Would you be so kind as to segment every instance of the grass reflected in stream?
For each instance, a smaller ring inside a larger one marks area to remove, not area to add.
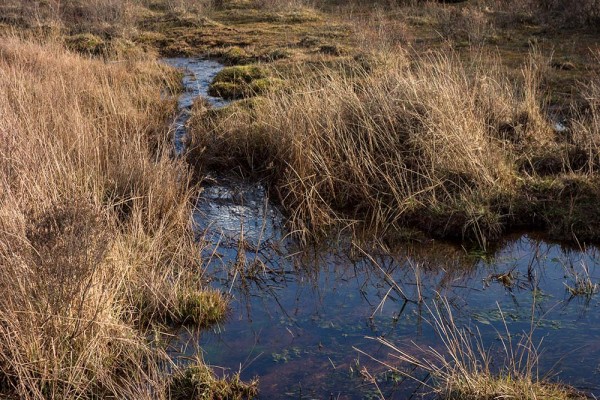
[[[228,186],[209,187],[198,203],[196,219],[205,240],[213,241],[216,248],[210,274],[213,284],[233,295],[232,312],[228,322],[200,339],[207,361],[234,371],[241,370],[243,378],[260,377],[260,398],[366,398],[377,394],[362,370],[365,366],[387,398],[405,398],[419,388],[361,355],[353,348],[357,348],[379,359],[393,361],[388,349],[364,336],[382,337],[406,349],[415,348],[412,341],[422,346],[441,347],[426,319],[424,304],[440,297],[448,299],[458,323],[473,330],[480,329],[487,347],[498,343],[498,331],[502,332],[501,308],[511,333],[528,332],[532,318],[538,323],[533,340],[543,340],[542,371],[552,370],[560,381],[597,393],[600,326],[597,313],[598,299],[592,292],[575,296],[570,288],[578,287],[578,282],[598,283],[597,248],[574,250],[527,235],[509,238],[493,253],[471,251],[441,243],[414,244],[398,250],[394,256],[366,256],[356,248],[333,250],[329,247],[299,252],[292,240],[285,237],[282,216],[265,199],[265,188],[242,182],[228,182]]]

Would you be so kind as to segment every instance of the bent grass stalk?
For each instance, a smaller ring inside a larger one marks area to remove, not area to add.
[[[429,322],[442,345],[440,349],[421,346],[413,342],[413,349],[401,347],[382,337],[370,338],[382,344],[391,351],[390,355],[398,364],[377,359],[359,349],[356,350],[397,373],[413,380],[443,399],[465,399],[470,400],[509,398],[528,399],[587,399],[586,395],[571,387],[550,381],[549,374],[541,376],[539,370],[542,341],[534,342],[535,321],[532,319],[529,332],[525,332],[516,339],[515,335],[509,331],[504,315],[498,305],[503,325],[503,332],[497,332],[501,350],[500,363],[493,357],[492,348],[486,347],[479,329],[474,333],[458,326],[453,316],[451,306],[447,298],[442,298],[432,306],[426,305],[429,315]],[[422,375],[406,372],[403,365],[409,365],[423,371]]]

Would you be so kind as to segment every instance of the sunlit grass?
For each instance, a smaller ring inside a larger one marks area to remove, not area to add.
[[[219,293],[204,290],[200,277],[204,266],[190,223],[192,198],[196,192],[184,161],[172,158],[168,124],[175,111],[175,102],[161,95],[167,87],[177,88],[178,74],[153,61],[108,62],[85,58],[64,50],[57,41],[40,44],[4,36],[0,42],[0,213],[0,339],[0,395],[31,399],[109,397],[138,399],[167,397],[170,359],[161,347],[149,344],[147,335],[152,327],[183,324],[193,329],[222,320],[226,313],[227,299]]]

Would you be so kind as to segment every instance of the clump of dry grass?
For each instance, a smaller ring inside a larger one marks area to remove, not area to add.
[[[0,250],[0,375],[0,393],[21,398],[78,398],[85,397],[160,398],[166,396],[167,380],[163,366],[170,362],[162,350],[149,346],[144,326],[149,323],[179,321],[193,326],[214,321],[225,308],[226,299],[216,293],[203,291],[200,279],[202,261],[190,227],[191,197],[194,192],[189,173],[183,161],[171,159],[167,137],[169,116],[173,115],[175,103],[160,98],[165,85],[176,86],[176,75],[153,61],[102,62],[82,58],[66,51],[56,43],[38,44],[4,36],[0,42]]]
[[[383,55],[366,72],[360,62],[344,68],[323,66],[317,74],[302,73],[288,89],[275,90],[253,101],[234,105],[227,111],[204,111],[192,122],[194,157],[203,160],[239,159],[256,170],[266,169],[275,175],[276,187],[282,204],[288,210],[294,228],[301,232],[323,232],[341,221],[360,221],[365,229],[376,235],[385,235],[408,224],[435,235],[485,239],[500,234],[503,222],[498,199],[509,197],[514,187],[516,174],[514,149],[548,142],[552,133],[535,99],[536,76],[532,67],[524,72],[528,79],[524,90],[514,85],[490,64],[461,62],[454,54],[435,52],[423,56]]]
[[[572,298],[579,296],[583,297],[588,301],[599,291],[600,285],[596,283],[590,274],[590,267],[584,262],[582,261],[576,266],[572,264],[568,265],[563,265],[565,272],[565,278],[569,278],[570,283],[564,282],[565,286],[571,297]]]
[[[597,172],[600,165],[600,76],[596,76],[591,78],[588,82],[583,84],[582,97],[586,100],[585,108],[573,110],[575,115],[570,122],[572,134],[572,141],[584,161],[575,162],[571,164],[572,169],[576,169],[581,168],[589,174],[593,174]],[[600,52],[596,56],[596,60],[600,61]]]
[[[492,350],[486,347],[479,332],[475,334],[465,328],[458,327],[447,299],[442,299],[431,308],[428,307],[430,317],[429,321],[442,345],[440,350],[431,347],[423,348],[415,343],[415,351],[399,347],[384,338],[375,339],[391,350],[390,356],[395,359],[402,365],[417,367],[430,377],[424,380],[413,374],[407,374],[403,368],[390,362],[381,362],[387,367],[400,374],[415,380],[438,395],[441,399],[461,399],[474,400],[507,398],[530,399],[587,399],[586,395],[569,386],[551,382],[546,375],[541,376],[539,370],[541,342],[536,344],[533,338],[535,327],[533,321],[530,331],[519,336],[511,334],[504,320],[504,332],[499,332],[500,348],[499,361],[494,359]]]
[[[486,8],[475,5],[471,5],[467,7],[458,7],[453,5],[429,4],[426,9],[429,16],[434,22],[438,33],[445,39],[452,40],[458,42],[468,42],[469,44],[478,46],[494,38],[496,30],[494,19],[486,12]]]

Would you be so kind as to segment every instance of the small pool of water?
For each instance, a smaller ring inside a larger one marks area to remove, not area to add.
[[[206,185],[198,200],[193,218],[199,239],[208,244],[204,256],[212,259],[206,274],[213,285],[231,294],[231,314],[227,322],[201,334],[199,342],[207,362],[225,373],[240,372],[243,379],[260,378],[260,398],[320,399],[409,398],[420,388],[414,383],[399,376],[361,352],[383,361],[398,364],[390,351],[368,337],[383,337],[409,353],[417,351],[414,343],[442,350],[441,342],[428,322],[428,306],[441,296],[447,298],[459,326],[481,331],[485,345],[497,348],[499,332],[504,332],[504,320],[512,335],[530,330],[532,319],[535,323],[534,341],[541,341],[540,373],[552,370],[558,380],[600,396],[600,295],[573,297],[566,286],[575,287],[578,277],[595,283],[600,280],[599,255],[596,247],[574,250],[527,235],[508,238],[494,253],[483,253],[435,242],[407,246],[390,255],[372,256],[351,245],[323,245],[321,249],[300,250],[285,230],[283,216],[268,199],[267,192],[261,184],[215,175],[214,183]],[[184,151],[185,124],[194,97],[206,95],[208,84],[222,66],[215,62],[195,59],[168,59],[167,63],[187,70],[184,81],[187,90],[180,99],[181,114],[176,123],[175,145],[179,154]],[[208,98],[215,108],[227,104],[219,99]],[[364,368],[372,375],[377,385],[365,377]],[[182,333],[181,342],[191,339]]]
[[[398,364],[388,349],[367,337],[383,337],[410,353],[418,354],[414,343],[443,351],[440,341],[427,321],[431,319],[427,309],[439,295],[447,298],[459,326],[481,331],[485,344],[499,351],[498,334],[504,332],[502,313],[511,334],[529,333],[532,317],[537,326],[534,335],[535,342],[543,341],[540,365],[542,373],[552,370],[559,380],[595,394],[600,394],[600,320],[598,297],[572,297],[566,285],[575,286],[576,275],[599,282],[598,250],[573,251],[526,235],[512,239],[494,254],[469,253],[462,249],[438,243],[406,247],[393,256],[369,257],[346,252],[320,251],[297,253],[290,242],[269,234],[264,235],[261,243],[254,242],[256,235],[246,235],[244,248],[236,246],[241,234],[228,228],[239,215],[236,210],[222,226],[221,242],[230,244],[219,248],[219,258],[214,261],[210,273],[214,285],[232,294],[232,313],[227,323],[203,334],[200,343],[208,362],[234,372],[240,371],[243,378],[260,377],[260,398],[343,398],[347,399],[380,398],[374,386],[359,373],[364,367],[377,379],[379,388],[387,399],[407,399],[417,388],[413,382],[405,381],[357,350],[362,351],[382,361]],[[277,228],[256,222],[246,232],[277,232]],[[227,207],[221,210],[228,213],[233,208]],[[508,282],[499,276],[510,276]],[[239,221],[249,218],[246,213]],[[210,227],[217,230],[218,222]]]

